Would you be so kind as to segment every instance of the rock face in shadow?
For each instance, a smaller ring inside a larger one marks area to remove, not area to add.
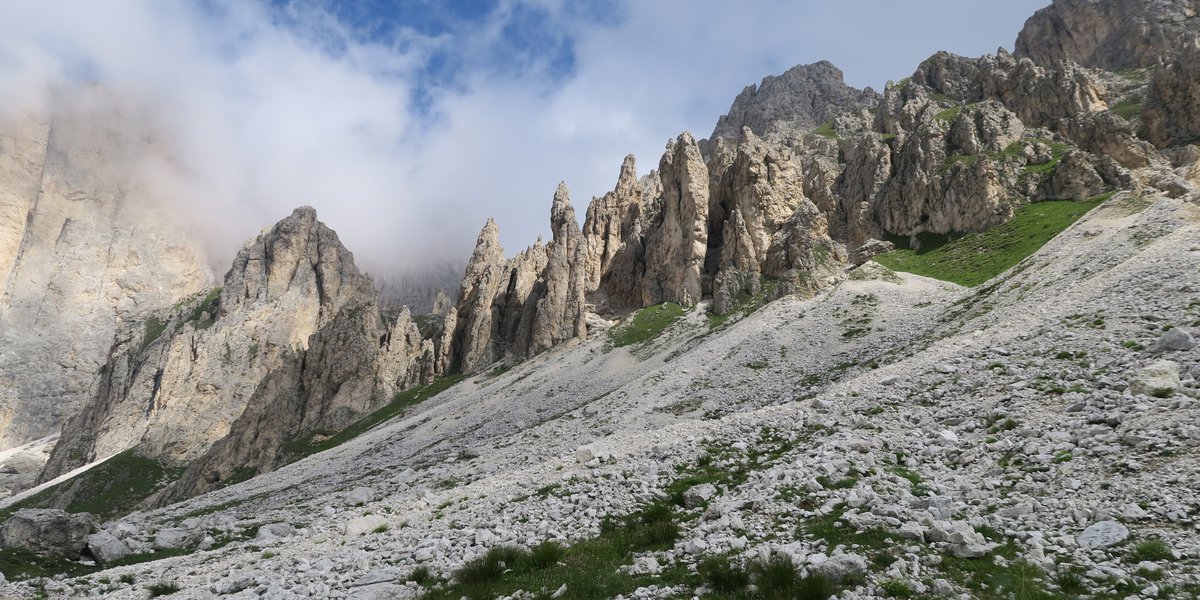
[[[460,289],[450,367],[451,371],[474,372],[497,361],[509,359],[520,360],[539,353],[559,344],[586,337],[586,294],[590,246],[583,236],[565,185],[560,184],[553,197],[550,222],[554,238],[548,243],[538,242],[511,259],[506,259],[498,241],[499,231],[494,220],[489,219],[479,236]]]
[[[1156,70],[1151,80],[1142,116],[1147,137],[1152,143],[1161,148],[1179,144],[1195,144],[1200,142],[1200,104],[1197,100],[1200,96],[1200,33],[1196,39],[1182,48],[1169,62]]]
[[[190,463],[182,476],[154,499],[154,503],[163,504],[188,498],[254,474],[266,472],[285,464],[287,444],[309,432],[341,429],[386,403],[389,398],[381,394],[377,374],[381,353],[378,339],[383,327],[373,298],[363,302],[345,305],[331,316],[331,321],[312,335],[307,348],[288,354],[279,366],[260,381],[241,415],[231,424],[228,434],[214,444],[201,456]]]

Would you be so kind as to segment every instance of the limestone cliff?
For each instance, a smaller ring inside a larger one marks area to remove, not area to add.
[[[648,306],[664,302],[673,302],[688,306],[693,305],[703,298],[702,278],[708,242],[709,178],[707,168],[694,138],[687,132],[669,143],[660,163],[658,172],[662,187],[661,212],[651,225],[645,240],[645,272],[641,292],[641,306]]]
[[[176,176],[169,150],[137,110],[97,88],[58,93],[48,108],[5,107],[0,115],[0,450],[58,432],[64,421],[82,409],[93,389],[93,378],[105,360],[115,333],[126,323],[140,323],[154,310],[169,306],[182,297],[208,290],[214,283],[202,247],[186,229],[158,184]]]
[[[318,221],[314,210],[305,206],[243,246],[226,275],[223,288],[148,319],[145,325],[131,328],[116,339],[89,404],[66,425],[42,477],[49,478],[87,462],[131,448],[145,456],[169,464],[183,464],[203,454],[209,446],[226,435],[232,423],[242,414],[261,380],[308,346],[310,337],[346,308],[375,302],[376,294],[370,279],[358,271],[349,252],[340,243],[335,233]]]
[[[1015,55],[1026,57],[1043,66],[1052,66],[1064,61],[1071,61],[1086,66],[1113,70],[1153,66],[1161,59],[1196,37],[1200,29],[1200,0],[1053,0],[1052,5],[1038,11],[1027,20],[1016,41]]]
[[[842,115],[864,109],[873,109],[880,96],[869,88],[861,90],[845,84],[843,72],[826,60],[807,65],[798,65],[779,75],[764,77],[759,85],[748,85],[735,99],[728,113],[719,118],[709,141],[723,140],[735,144],[741,136],[743,128],[749,128],[756,136],[765,137],[777,135],[789,136],[810,131],[815,127]]]
[[[460,288],[449,371],[475,372],[497,361],[508,359],[523,359],[562,343],[586,337],[586,296],[590,245],[582,233],[565,184],[560,184],[555,193],[551,209],[552,240],[546,244],[541,240],[509,260],[499,244],[499,230],[494,220],[489,219],[479,236]]]

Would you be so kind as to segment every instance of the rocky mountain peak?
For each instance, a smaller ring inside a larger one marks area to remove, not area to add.
[[[318,326],[324,324],[337,309],[352,299],[375,296],[374,284],[355,266],[353,256],[341,243],[336,233],[319,220],[315,208],[303,206],[245,245],[239,252],[226,276],[222,300],[222,314],[227,314],[249,303],[274,302],[290,291],[319,301]]]
[[[489,217],[477,238],[475,247],[468,265],[468,271],[479,265],[491,262],[498,258],[503,258],[504,253],[499,241],[499,230],[494,218]]]
[[[312,337],[345,311],[354,310],[378,320],[377,293],[370,278],[359,271],[351,254],[311,207],[302,207],[243,245],[226,276],[223,289],[192,296],[152,317],[153,327],[136,324],[114,342],[89,404],[63,427],[65,443],[57,445],[42,474],[46,480],[95,458],[135,448],[140,455],[169,464],[181,464],[197,458],[228,433],[230,427],[243,412],[261,381],[309,347]]]
[[[578,233],[579,226],[574,209],[571,205],[568,188],[565,182],[560,182],[557,187],[553,199],[551,213],[551,226],[553,239],[558,240],[567,234],[565,230],[573,228]]]
[[[810,64],[795,66],[780,75],[764,77],[760,84],[747,86],[736,98],[727,114],[719,118],[709,142],[722,139],[734,144],[740,139],[742,127],[748,127],[757,135],[765,137],[771,134],[795,134],[809,131],[819,125],[847,112],[872,108],[878,103],[879,95],[869,88],[861,90],[845,84],[843,72],[827,60]]]

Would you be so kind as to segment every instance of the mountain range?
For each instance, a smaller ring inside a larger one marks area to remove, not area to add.
[[[484,223],[457,290],[444,291],[444,276],[392,286],[419,306],[396,306],[311,207],[301,207],[241,246],[224,276],[217,278],[195,233],[160,198],[176,173],[168,146],[130,104],[100,88],[61,94],[0,124],[0,484],[5,487],[0,557],[6,597],[115,597],[571,598],[765,597],[1189,598],[1200,594],[1198,450],[1200,403],[1200,113],[1200,1],[1058,0],[1030,17],[1011,51],[970,58],[939,51],[881,92],[851,87],[828,61],[797,66],[742,90],[705,140],[682,132],[642,176],[632,155],[617,168],[614,188],[577,213],[565,182],[550,194],[550,237],[511,255],[499,244],[499,222]]]

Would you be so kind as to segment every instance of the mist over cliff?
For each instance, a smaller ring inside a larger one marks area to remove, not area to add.
[[[778,72],[791,65],[827,57],[844,68],[850,84],[880,88],[887,79],[903,77],[917,60],[944,46],[972,55],[1008,43],[1020,22],[1039,2],[986,9],[994,35],[979,35],[978,16],[949,2],[933,2],[926,10],[940,13],[936,27],[906,9],[860,10],[865,6],[748,10],[711,3],[621,3],[599,6],[560,2],[496,2],[467,15],[454,8],[398,4],[393,15],[360,15],[356,9],[315,2],[165,4],[139,1],[100,5],[50,3],[0,7],[0,112],[45,111],[92,96],[86,89],[100,89],[158,145],[167,159],[132,164],[137,178],[155,186],[205,238],[214,268],[223,270],[242,242],[298,205],[310,204],[341,234],[370,273],[386,277],[443,258],[465,262],[479,227],[490,215],[498,218],[505,247],[514,253],[546,230],[543,206],[561,178],[583,199],[608,191],[622,157],[630,153],[652,160],[681,129],[703,134],[745,82],[745,73]],[[817,26],[798,37],[787,23],[841,22],[853,13],[863,34],[852,39]],[[864,59],[862,40],[892,46],[886,54]],[[955,21],[977,23],[969,37],[949,25]],[[926,31],[926,38],[896,27],[900,21]],[[662,25],[685,17],[684,28]],[[902,34],[908,41],[898,50],[893,42]],[[731,31],[757,32],[752,36],[730,36]]]

